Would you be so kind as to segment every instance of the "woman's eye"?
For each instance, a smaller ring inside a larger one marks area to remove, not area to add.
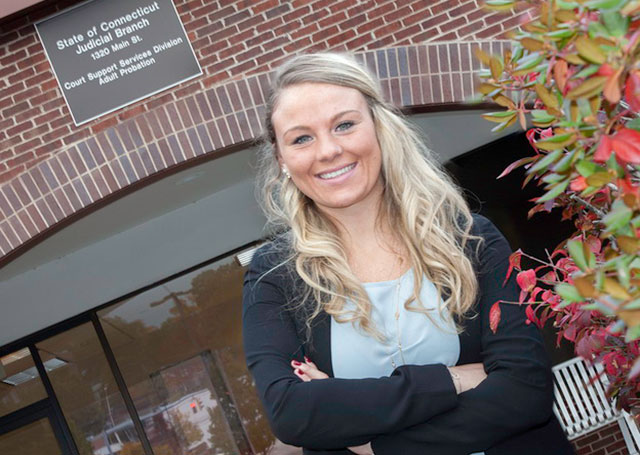
[[[302,144],[311,140],[311,137],[307,135],[303,135],[298,137],[293,140],[292,144],[297,145]]]
[[[346,122],[341,122],[336,128],[337,131],[344,131],[350,129],[354,124],[353,122],[349,121],[344,121]]]

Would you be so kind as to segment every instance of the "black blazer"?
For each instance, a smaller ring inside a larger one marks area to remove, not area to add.
[[[447,367],[440,364],[399,366],[390,377],[361,379],[342,379],[332,378],[330,317],[322,312],[313,322],[309,337],[304,323],[309,306],[299,301],[305,287],[293,268],[282,264],[284,239],[279,239],[259,249],[245,275],[243,293],[243,334],[246,359],[275,435],[285,443],[304,447],[308,454],[350,454],[346,447],[360,445],[371,441],[375,455],[463,455],[484,450],[487,455],[504,455],[573,454],[572,449],[551,411],[553,395],[552,376],[540,333],[535,326],[527,324],[523,306],[500,304],[502,316],[496,335],[489,329],[489,309],[496,300],[517,301],[519,292],[514,276],[503,286],[510,248],[503,236],[487,218],[475,215],[472,233],[484,239],[474,262],[480,289],[477,304],[462,323],[465,329],[459,338],[461,351],[458,364],[482,362],[489,377],[474,389],[457,395]],[[330,379],[303,382],[295,376],[290,366],[291,359],[303,360],[303,355],[309,356]],[[470,245],[469,252],[475,251],[475,245]]]

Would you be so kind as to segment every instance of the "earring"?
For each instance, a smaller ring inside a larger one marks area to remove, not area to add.
[[[289,178],[290,180],[291,176],[287,169],[285,168],[287,167],[284,167],[283,166],[282,171],[288,180]]]

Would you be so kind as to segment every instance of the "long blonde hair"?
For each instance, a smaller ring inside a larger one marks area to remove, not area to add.
[[[284,63],[275,74],[266,107],[264,130],[259,162],[258,185],[259,197],[270,225],[277,230],[287,231],[289,255],[285,262],[295,266],[296,273],[308,286],[302,301],[309,300],[313,303],[306,320],[308,334],[314,318],[323,310],[340,322],[353,322],[368,334],[378,339],[384,338],[374,325],[371,316],[371,303],[365,290],[348,265],[345,249],[334,223],[317,208],[312,200],[298,190],[294,183],[282,174],[276,155],[276,139],[271,118],[283,88],[302,83],[325,83],[357,89],[365,98],[373,118],[382,156],[382,173],[384,189],[380,215],[393,222],[414,271],[414,294],[404,304],[405,309],[431,315],[419,299],[423,275],[434,284],[441,299],[439,310],[446,321],[455,316],[460,318],[474,305],[478,286],[472,263],[465,253],[465,247],[470,240],[478,238],[470,234],[472,216],[459,190],[437,163],[417,133],[395,108],[384,100],[377,80],[350,56],[333,53],[297,55]],[[347,310],[345,305],[347,299],[354,303],[354,310]]]

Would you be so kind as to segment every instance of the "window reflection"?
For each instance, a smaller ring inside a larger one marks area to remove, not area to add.
[[[81,455],[134,455],[131,449],[140,446],[132,421],[117,387],[94,329],[90,323],[86,323],[41,342],[36,345],[44,364],[52,359],[58,359],[65,363],[47,373],[50,379],[68,425]]]
[[[8,414],[33,403],[45,398],[46,394],[32,357],[27,347],[13,353],[0,357],[0,417]],[[47,368],[51,369],[54,368],[55,364],[50,363]]]
[[[57,455],[61,454],[60,448],[47,418],[43,418],[0,436],[0,453],[9,455]]]
[[[278,449],[254,389],[252,380],[245,366],[241,333],[241,297],[244,269],[230,258],[181,277],[100,312],[99,317],[155,453],[188,454],[268,454],[285,453],[285,449]]]

